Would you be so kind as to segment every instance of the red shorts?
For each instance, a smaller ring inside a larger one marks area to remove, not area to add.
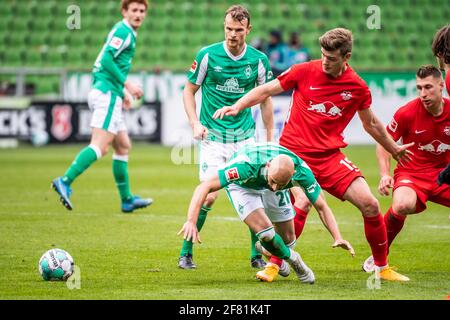
[[[417,195],[416,213],[423,212],[426,208],[426,202],[429,201],[450,207],[450,186],[446,184],[439,186],[436,181],[439,174],[444,168],[434,170],[424,173],[396,171],[394,175],[394,190],[402,186],[408,187],[414,190]]]
[[[349,160],[346,157],[340,150],[334,150],[317,153],[303,153],[292,151],[308,164],[322,188],[334,196],[344,201],[343,197],[350,184],[357,178],[363,176],[358,168]]]

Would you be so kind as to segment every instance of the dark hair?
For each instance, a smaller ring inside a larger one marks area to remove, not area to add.
[[[440,70],[436,67],[432,65],[428,64],[420,67],[417,72],[416,75],[418,78],[423,79],[427,77],[432,76],[435,78],[442,78],[442,74]]]
[[[450,64],[450,24],[443,27],[439,30],[436,33],[433,40],[432,47],[433,54],[437,57],[442,58],[445,64]]]
[[[227,11],[225,13],[225,18],[229,13],[233,19],[238,21],[241,22],[246,19],[247,19],[247,28],[250,24],[250,14],[248,10],[244,7],[239,5],[234,5],[227,9]]]
[[[146,9],[148,9],[148,1],[146,0],[122,0],[121,9],[124,10],[128,10],[129,5],[134,2],[145,5]]]
[[[342,55],[343,56],[352,51],[353,38],[352,33],[350,30],[342,28],[336,28],[328,31],[319,38],[319,40],[321,47],[328,51],[334,51],[339,49]]]

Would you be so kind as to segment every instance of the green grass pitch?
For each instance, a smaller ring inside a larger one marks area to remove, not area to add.
[[[228,300],[245,299],[428,299],[444,300],[450,293],[450,233],[449,208],[430,203],[427,212],[407,218],[404,228],[391,248],[390,264],[398,267],[399,271],[412,279],[409,283],[382,283],[379,289],[367,289],[368,274],[361,272],[361,264],[370,252],[364,236],[362,218],[355,207],[327,195],[328,201],[336,216],[343,236],[353,244],[357,254],[354,259],[342,249],[331,249],[332,239],[320,222],[316,211],[311,211],[304,232],[296,247],[316,275],[316,284],[302,285],[293,274],[287,278],[278,278],[272,283],[260,283],[255,278],[255,271],[249,264],[249,233],[245,225],[239,221],[223,190],[201,233],[203,243],[195,247],[195,260],[199,269],[189,271],[178,269],[177,262],[181,240],[176,234],[183,224],[192,192],[198,181],[197,165],[174,165],[171,160],[171,148],[136,143],[130,157],[130,176],[133,192],[145,197],[152,197],[155,202],[151,207],[128,214],[121,213],[119,201],[112,174],[110,154],[96,163],[75,182],[72,200],[75,209],[69,213],[59,202],[56,193],[49,188],[52,178],[62,174],[80,149],[81,145],[36,148],[25,146],[15,149],[0,150],[0,299],[224,299]],[[39,275],[37,265],[40,256],[51,247],[63,248],[71,254],[80,270],[80,289],[69,290],[64,282],[46,282]],[[380,200],[383,212],[389,208],[390,199],[377,194],[378,173],[373,146],[361,147],[347,147],[346,154],[364,173],[374,193]]]

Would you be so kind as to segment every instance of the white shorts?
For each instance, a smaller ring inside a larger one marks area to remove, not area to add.
[[[291,204],[288,189],[273,192],[267,189],[261,190],[256,190],[244,188],[236,184],[230,184],[226,189],[227,194],[241,220],[244,221],[248,215],[257,209],[261,208],[265,209],[265,213],[272,222],[282,222],[292,220],[295,216],[295,212]]]
[[[124,116],[122,110],[122,99],[121,97],[111,93],[111,91],[104,93],[97,89],[92,89],[88,95],[88,105],[92,113],[93,111],[90,126],[94,128],[99,128],[117,135],[118,131],[127,131]]]
[[[200,181],[204,181],[214,175],[220,167],[224,166],[234,153],[247,144],[251,144],[255,142],[254,138],[250,138],[245,140],[234,143],[223,143],[207,140],[202,140],[199,144],[199,175]]]

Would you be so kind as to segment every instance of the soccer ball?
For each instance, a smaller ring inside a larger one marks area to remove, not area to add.
[[[45,281],[65,281],[73,274],[74,268],[74,263],[73,259],[69,253],[64,250],[58,248],[49,250],[43,254],[39,261],[38,268],[39,266],[39,271]]]
[[[40,130],[41,131],[36,131],[31,134],[31,143],[36,147],[40,147],[46,145],[49,141],[49,136],[47,132],[43,130],[42,131]]]

